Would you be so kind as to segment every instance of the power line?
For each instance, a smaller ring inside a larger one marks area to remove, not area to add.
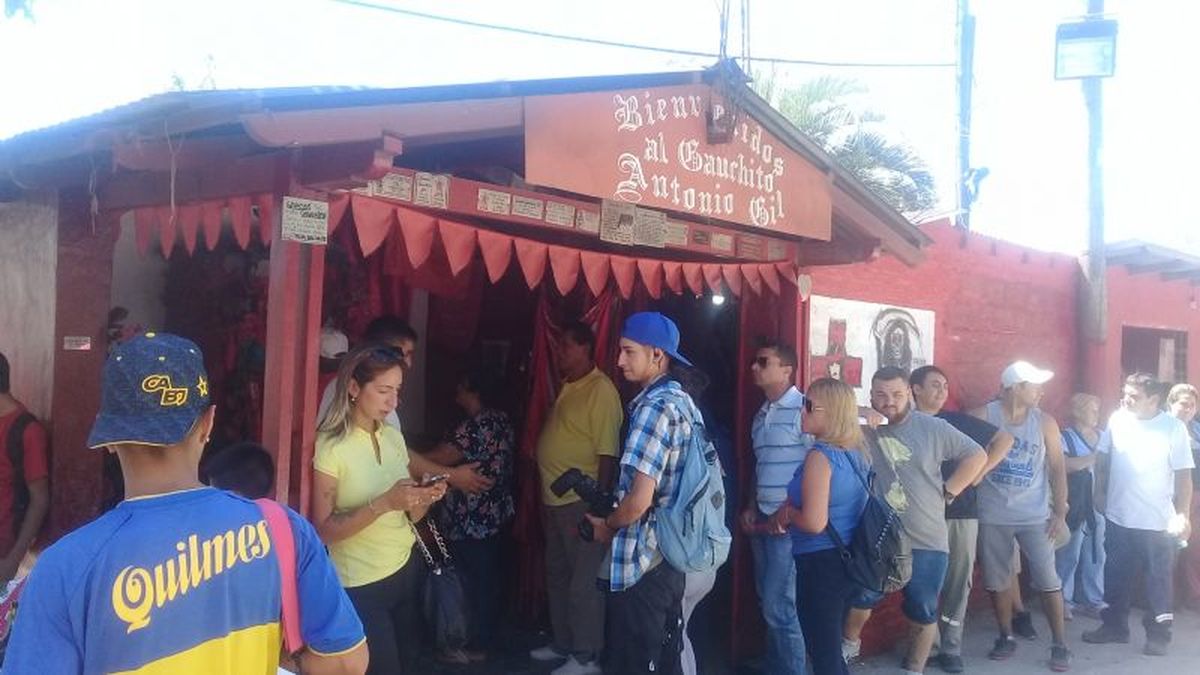
[[[336,3],[458,25],[550,39],[667,54],[717,59],[721,56],[716,53],[631,43],[495,24],[427,13],[364,0],[330,0]],[[859,68],[945,68],[958,66],[953,62],[850,62],[754,56],[747,60],[780,64]]]

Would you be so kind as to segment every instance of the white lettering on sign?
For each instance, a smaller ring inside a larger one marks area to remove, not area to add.
[[[544,204],[543,200],[517,195],[513,195],[512,214],[521,216],[535,220],[542,220]]]
[[[503,215],[509,215],[511,206],[512,195],[510,193],[481,188],[477,192],[477,211]]]
[[[329,211],[327,202],[285,196],[282,201],[281,234],[282,240],[302,243],[323,245],[327,243]]]
[[[545,222],[562,227],[571,228],[575,226],[576,210],[574,206],[552,201],[547,201],[545,207]]]

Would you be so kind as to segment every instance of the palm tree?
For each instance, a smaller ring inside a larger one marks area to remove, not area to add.
[[[827,76],[808,81],[795,88],[777,89],[773,76],[756,82],[755,89],[800,130],[823,147],[836,161],[900,212],[910,216],[915,216],[931,210],[937,205],[937,195],[933,177],[924,161],[908,144],[887,137],[877,126],[886,118],[877,112],[857,105],[852,99],[867,92],[867,88],[859,82],[842,78]]]

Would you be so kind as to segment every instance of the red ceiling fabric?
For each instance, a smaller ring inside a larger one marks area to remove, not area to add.
[[[181,232],[185,248],[189,256],[195,253],[201,218],[201,208],[200,204],[191,204],[180,207],[178,217],[179,228]]]
[[[396,208],[395,214],[399,221],[410,263],[415,269],[424,264],[431,254],[434,241],[434,235],[436,228],[436,218],[418,211]],[[359,197],[354,199],[355,203],[360,201]],[[364,249],[364,255],[368,254]]]
[[[762,280],[757,265],[753,264],[743,264],[739,266],[740,272],[745,281],[751,288],[755,295],[762,295]]]
[[[154,221],[154,213],[152,208],[140,208],[134,210],[135,243],[140,256],[145,256],[148,251],[150,241],[153,235]]]
[[[358,237],[360,248],[364,257],[369,257],[381,246],[392,229],[396,217],[395,208],[381,201],[353,196],[351,202],[355,226]],[[414,266],[420,265],[414,261]]]
[[[637,258],[637,265],[642,281],[650,295],[655,299],[660,299],[662,295],[663,275],[663,268],[660,260],[649,258]]]
[[[223,223],[222,202],[218,201],[208,201],[200,203],[202,221],[206,248],[210,251],[214,250],[218,244],[220,237]]]
[[[496,283],[503,277],[511,261],[513,246],[512,237],[488,230],[480,229],[477,234],[480,251],[491,282]]]
[[[259,223],[259,232],[260,242],[265,246],[270,246],[275,226],[274,211],[274,203],[275,199],[274,195],[267,193],[262,193],[254,196],[254,204],[258,207]]]
[[[561,295],[565,296],[571,293],[578,281],[581,264],[580,254],[577,249],[562,246],[550,245],[548,249],[551,269],[556,285]]]
[[[439,219],[438,228],[452,275],[457,276],[470,264],[474,256],[477,241],[476,228],[446,220]]]
[[[532,290],[536,289],[543,279],[547,263],[547,245],[539,242],[521,239],[514,239],[513,241],[519,263],[528,286]]]
[[[610,263],[613,275],[620,291],[622,298],[627,300],[631,298],[636,280],[636,272],[637,270],[636,259],[622,256],[610,256]]]
[[[701,263],[682,263],[681,266],[684,277],[688,287],[694,295],[699,296],[703,294],[704,290],[704,275]]]
[[[780,293],[780,280],[778,270],[774,264],[758,264],[758,270],[763,281],[776,296]]]
[[[158,228],[158,236],[163,259],[169,259],[174,243],[176,235],[175,218],[176,212],[169,206],[160,206],[155,209],[154,215]]]
[[[610,273],[610,257],[606,254],[583,250],[580,255],[584,275],[589,288],[594,296],[600,297],[607,287]]]
[[[673,293],[679,295],[683,293],[683,286],[684,284],[682,263],[671,261],[663,261],[662,266],[664,271],[665,281],[667,285]]]
[[[236,240],[240,248],[247,249],[249,245],[252,216],[251,207],[251,198],[245,194],[228,198],[228,206]]]

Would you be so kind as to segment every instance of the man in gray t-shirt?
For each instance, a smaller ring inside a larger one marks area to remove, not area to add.
[[[976,442],[943,420],[911,409],[907,372],[888,366],[879,370],[871,380],[871,406],[887,418],[889,424],[873,429],[864,429],[876,478],[872,489],[898,512],[912,545],[913,563],[912,577],[904,589],[903,610],[911,625],[912,639],[905,663],[906,672],[923,672],[936,632],[938,600],[948,565],[948,531],[945,519],[945,505],[975,481],[987,460],[985,452]],[[850,657],[856,653],[862,628],[883,595],[865,590],[852,604],[844,630],[844,653]],[[944,461],[957,462],[957,467],[949,479],[943,481],[941,467]]]

